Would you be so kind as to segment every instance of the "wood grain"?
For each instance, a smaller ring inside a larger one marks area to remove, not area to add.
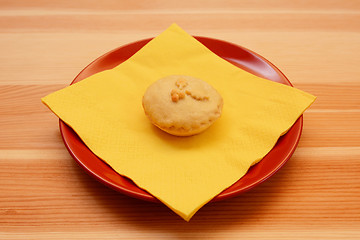
[[[360,1],[232,1],[173,1],[157,0],[122,1],[108,0],[100,1],[22,1],[0,0],[0,120],[0,239],[360,239],[360,70],[358,66],[360,62]],[[155,36],[172,23],[176,22],[191,34],[223,39],[248,48],[262,55],[279,67],[296,87],[318,96],[316,102],[304,115],[304,129],[298,149],[284,168],[260,186],[235,198],[205,205],[188,224],[163,205],[133,199],[107,188],[90,177],[78,167],[64,147],[58,128],[58,119],[41,103],[40,98],[69,84],[79,71],[98,56],[128,42]]]

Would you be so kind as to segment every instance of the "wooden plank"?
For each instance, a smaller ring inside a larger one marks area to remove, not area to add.
[[[98,235],[126,228],[129,224],[138,225],[144,228],[139,232],[127,231],[128,237],[138,235],[141,239],[151,232],[151,228],[158,226],[165,226],[175,233],[185,238],[190,238],[194,235],[186,235],[182,228],[187,228],[195,235],[203,227],[210,226],[218,232],[225,231],[229,226],[239,224],[248,229],[255,229],[260,224],[262,225],[258,237],[265,233],[285,229],[284,233],[288,238],[294,230],[300,233],[306,229],[314,233],[319,231],[342,229],[344,234],[360,224],[358,203],[360,199],[360,192],[352,186],[360,186],[360,178],[358,174],[360,151],[360,147],[314,147],[310,148],[299,148],[293,157],[282,170],[260,186],[240,196],[221,202],[207,204],[188,225],[160,204],[150,203],[130,198],[111,190],[89,177],[81,170],[64,150],[0,150],[0,154],[7,157],[0,160],[0,181],[2,182],[0,204],[0,229],[8,229],[9,234],[20,229],[25,232],[51,232],[55,230],[61,232],[74,231],[74,224],[77,232],[95,231]],[[166,232],[160,231],[154,237],[167,237]],[[240,236],[239,233],[229,233],[229,237]],[[315,174],[314,169],[323,169]]]
[[[0,149],[9,148],[59,148],[63,147],[62,141],[58,128],[58,120],[45,105],[42,104],[40,98],[52,92],[61,89],[67,85],[0,85],[0,133]],[[299,145],[303,147],[312,146],[321,147],[328,146],[333,147],[340,146],[344,147],[349,146],[359,146],[360,142],[360,126],[359,122],[360,114],[360,95],[356,93],[360,92],[360,86],[354,85],[313,85],[306,84],[300,85],[300,89],[309,90],[318,97],[315,103],[304,115],[304,128],[302,137]]]
[[[232,31],[215,29],[211,30],[199,30],[195,25],[185,29],[193,34],[226,40],[253,50],[266,58],[277,66],[289,79],[295,86],[300,88],[302,84],[349,84],[358,84],[360,73],[360,69],[355,63],[360,62],[360,54],[352,54],[360,51],[359,39],[360,35],[355,33],[319,32],[308,33],[304,32],[272,32],[255,29],[251,31]],[[2,52],[0,56],[0,61],[4,63],[0,65],[0,84],[69,84],[82,69],[96,58],[117,47],[137,40],[155,36],[165,29],[159,26],[157,31],[121,31],[114,33],[95,34],[91,33],[74,33],[70,32],[60,33],[14,33],[0,33],[0,48]]]
[[[12,16],[5,15],[1,16],[0,28],[2,32],[23,32],[24,30],[34,32],[62,32],[71,30],[74,32],[97,32],[104,29],[108,32],[122,31],[129,28],[141,31],[156,30],[160,26],[163,30],[175,21],[184,28],[200,28],[205,30],[214,29],[237,29],[238,31],[259,30],[265,31],[270,28],[279,31],[318,31],[356,32],[360,27],[359,17],[360,12],[356,12],[351,14],[333,13],[333,12],[322,14],[304,12],[299,14],[292,12],[235,12],[220,13],[216,12],[206,13],[183,13],[163,12],[131,14],[120,12],[97,14],[86,13],[81,14],[64,12],[44,15],[41,13],[30,14],[30,16],[15,12]],[[135,16],[138,21],[133,21]],[[43,21],[46,16],[47,21]],[[320,16],[322,21],[318,21]]]
[[[155,11],[159,9],[163,9],[165,10],[172,9],[183,10],[181,9],[203,11],[209,9],[219,10],[226,9],[244,9],[267,10],[279,9],[292,10],[335,10],[360,10],[360,1],[333,1],[329,2],[325,1],[317,1],[315,2],[310,0],[302,1],[301,0],[289,1],[284,0],[264,1],[265,0],[255,2],[250,0],[243,1],[225,0],[220,2],[215,0],[199,1],[187,1],[165,0],[161,0],[151,1],[151,5],[147,0],[140,0],[135,2],[129,1],[103,0],[100,5],[96,2],[82,0],[69,2],[69,1],[58,0],[52,1],[41,0],[35,1],[16,1],[0,0],[0,6],[4,9],[42,8],[51,9],[55,8],[66,9],[73,9],[112,10],[140,10]]]

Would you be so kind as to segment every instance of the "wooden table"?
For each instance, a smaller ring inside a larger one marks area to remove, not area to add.
[[[89,2],[83,1],[10,1],[0,0],[0,7],[0,195],[0,239],[360,239],[360,1],[355,1],[203,1],[118,1],[106,0]],[[80,169],[64,147],[58,128],[58,119],[41,103],[40,98],[49,93],[67,86],[80,70],[95,58],[112,49],[127,43],[159,34],[174,21],[191,34],[221,39],[244,46],[262,55],[279,67],[296,87],[318,96],[317,102],[304,114],[304,130],[298,149],[284,168],[269,180],[252,190],[235,198],[205,205],[188,224],[163,205],[136,200],[116,192],[97,182]]]

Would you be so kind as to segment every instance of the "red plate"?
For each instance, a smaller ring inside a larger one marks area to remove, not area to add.
[[[60,120],[60,130],[66,147],[72,156],[87,173],[106,185],[118,191],[133,197],[149,201],[158,202],[158,200],[148,193],[138,187],[129,179],[120,175],[90,151],[82,141],[72,129]],[[280,169],[289,159],[295,150],[300,138],[302,130],[303,120],[301,116],[287,133],[279,139],[274,148],[267,154],[263,160],[256,165],[250,168],[246,175],[239,180],[233,185],[215,197],[212,201],[216,201],[221,200],[235,196],[254,187],[267,179]],[[219,56],[240,68],[258,76],[281,83],[292,86],[286,77],[271,63],[259,55],[247,49],[224,41],[202,37],[194,37]],[[111,51],[100,57],[87,66],[74,80],[72,84],[98,72],[112,68],[125,61],[152,39],[145,39],[118,48]]]

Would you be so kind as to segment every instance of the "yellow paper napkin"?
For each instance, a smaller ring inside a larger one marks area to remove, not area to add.
[[[311,105],[315,97],[300,90],[254,76],[234,66],[216,55],[174,23],[165,31],[151,41],[129,59],[115,68],[93,75],[82,81],[46,96],[42,100],[56,115],[73,128],[88,147],[92,151],[120,174],[129,177],[140,187],[148,191],[188,222],[194,213],[215,196],[241,178],[253,163],[260,161],[272,148],[280,136],[288,130],[302,113]],[[145,116],[142,107],[142,96],[149,85],[160,78],[174,74],[187,75],[199,78],[211,84],[222,95],[224,102],[222,117],[206,131],[201,134],[190,137],[174,137],[163,132],[152,125]]]

